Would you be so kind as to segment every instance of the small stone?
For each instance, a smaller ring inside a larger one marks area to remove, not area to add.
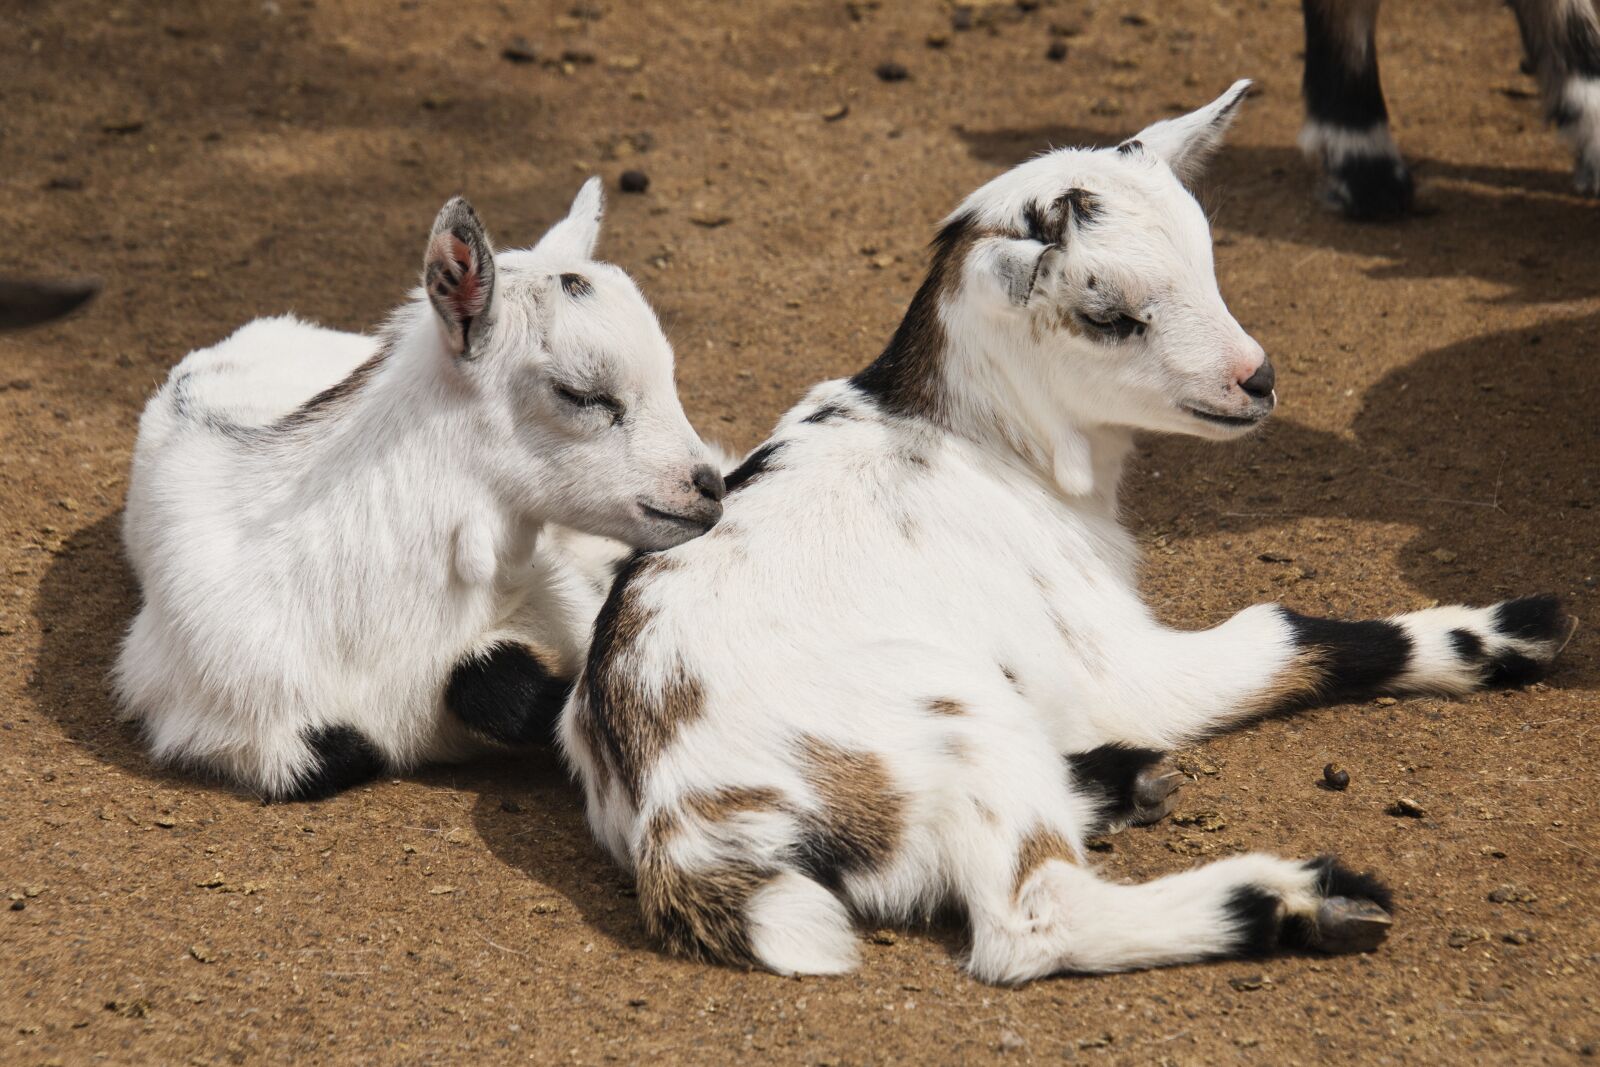
[[[927,35],[925,39],[925,43],[928,47],[936,50],[945,48],[949,42],[949,37],[946,33],[935,31]]]
[[[214,961],[215,957],[213,950],[204,944],[197,943],[190,946],[189,951],[190,956],[200,963],[210,963]]]
[[[118,134],[131,134],[141,131],[145,125],[145,121],[142,117],[134,116],[118,116],[102,120],[100,127],[103,132]]]
[[[608,68],[616,71],[630,73],[640,70],[644,64],[641,57],[629,54],[611,57],[607,62]]]
[[[1440,548],[1429,553],[1429,556],[1436,561],[1443,564],[1447,564],[1455,562],[1457,558],[1457,554],[1446,549]]]
[[[1229,978],[1229,985],[1236,991],[1242,992],[1259,990],[1272,984],[1270,978],[1261,974]]]
[[[894,264],[895,258],[891,255],[886,254],[878,256],[871,260],[872,267],[879,270],[886,269]]]
[[[45,887],[41,885],[30,885],[24,887],[23,892],[24,897],[30,899],[36,898],[44,892]]]
[[[1375,705],[1387,707],[1396,705],[1398,702],[1397,698],[1390,696],[1381,696],[1375,699]]]
[[[619,187],[624,193],[641,194],[648,190],[650,183],[650,178],[643,170],[631,169],[621,173],[619,180]]]
[[[417,851],[416,847],[410,844],[403,844],[402,847],[404,853],[409,854],[415,854]]]
[[[1003,1029],[1000,1034],[998,1042],[998,1050],[1003,1053],[1011,1053],[1019,1051],[1026,1047],[1026,1041],[1014,1031],[1009,1029]]]
[[[878,65],[875,69],[875,73],[880,80],[886,82],[899,82],[907,80],[910,76],[908,68],[899,62],[887,61]]]
[[[174,820],[169,817],[161,817],[154,820],[156,826],[163,828],[174,828],[176,824]]]
[[[1273,551],[1260,553],[1257,557],[1259,561],[1269,563],[1289,563],[1294,562],[1294,558],[1285,554]]]
[[[13,911],[23,911],[27,906],[25,901],[21,899],[16,899],[11,901],[9,908]]]
[[[149,1015],[152,1005],[148,1000],[140,998],[128,1001],[111,1000],[106,1002],[104,1006],[106,1010],[127,1018],[144,1018]]]
[[[542,901],[534,904],[531,909],[534,914],[543,915],[554,914],[559,911],[560,907],[558,903],[546,901]]]
[[[1450,947],[1460,949],[1474,942],[1487,940],[1489,936],[1488,931],[1480,928],[1456,928],[1451,931],[1446,942]]]
[[[1218,832],[1226,828],[1227,824],[1221,813],[1213,810],[1177,814],[1172,817],[1175,824],[1182,826],[1191,826],[1207,833]]]
[[[821,113],[821,117],[828,122],[836,122],[841,120],[849,114],[849,108],[847,104],[840,103],[828,108]]]
[[[1085,848],[1092,852],[1109,853],[1115,850],[1114,842],[1109,839],[1101,837],[1094,837],[1085,841]]]
[[[1062,62],[1067,58],[1069,51],[1068,46],[1064,40],[1057,39],[1051,42],[1046,51],[1045,58],[1052,62]]]
[[[640,997],[629,998],[627,1002],[630,1007],[637,1008],[641,1008],[647,1006],[648,1002],[646,998]]]
[[[503,48],[501,52],[501,57],[510,62],[518,64],[530,64],[536,62],[539,57],[535,46],[524,37],[519,36],[511,39]]]
[[[1389,814],[1399,817],[1422,818],[1427,814],[1425,810],[1416,800],[1406,797],[1401,797],[1396,799],[1388,809]]]
[[[1079,1039],[1076,1046],[1080,1049],[1095,1049],[1108,1047],[1114,1043],[1116,1037],[1108,1032],[1097,1036]]]
[[[1535,939],[1534,931],[1523,929],[1505,932],[1501,937],[1502,942],[1514,945],[1526,945]]]
[[[1328,763],[1323,770],[1323,781],[1328,788],[1335,791],[1344,791],[1348,788],[1350,781],[1349,772],[1336,763]]]
[[[443,895],[452,894],[457,891],[457,887],[452,885],[438,885],[430,887],[428,891],[430,895]]]
[[[888,929],[880,929],[873,932],[870,936],[871,941],[876,944],[883,945],[895,945],[898,941],[898,937],[895,931]]]
[[[1149,22],[1148,16],[1137,13],[1130,13],[1121,16],[1121,22],[1126,25],[1138,27],[1148,26]]]
[[[1531,903],[1537,900],[1536,895],[1530,891],[1510,884],[1498,887],[1490,892],[1487,897],[1490,902],[1497,903]]]
[[[690,215],[690,221],[695,225],[710,229],[718,228],[732,221],[731,216],[721,213],[701,212]]]

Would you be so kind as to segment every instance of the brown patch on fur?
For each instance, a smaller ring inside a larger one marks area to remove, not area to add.
[[[645,776],[682,727],[703,713],[704,691],[701,682],[680,666],[655,686],[646,685],[632,653],[653,620],[654,611],[641,603],[640,591],[651,577],[682,566],[677,560],[659,554],[639,553],[623,567],[596,621],[580,705],[593,716],[596,735],[633,801],[637,805]]]
[[[1015,670],[1006,664],[1000,664],[999,667],[1001,673],[1011,687],[1020,695],[1024,695],[1024,689],[1021,684],[1019,676]]]
[[[1018,897],[1030,877],[1045,863],[1054,860],[1075,864],[1076,858],[1070,844],[1064,836],[1051,829],[1040,826],[1031,831],[1023,840],[1019,847],[1013,886],[1013,898]]]
[[[1096,674],[1104,675],[1108,668],[1104,652],[1097,643],[1069,625],[1061,614],[1052,607],[1047,606],[1046,611],[1050,621],[1072,655],[1090,671]]]
[[[646,930],[671,952],[686,957],[749,965],[756,962],[749,940],[748,911],[751,898],[777,874],[776,870],[750,862],[726,861],[694,870],[675,863],[667,853],[672,839],[682,831],[677,814],[659,811],[648,823],[636,873],[636,887]]]
[[[929,270],[886,348],[872,364],[851,378],[853,386],[876,398],[882,408],[894,414],[942,421],[944,413],[943,358],[948,340],[938,309],[960,286],[965,262],[974,243],[993,233],[979,226],[970,213],[962,213],[945,225],[932,242],[932,258]]]
[[[945,716],[965,716],[970,710],[965,704],[950,698],[932,698],[925,703],[926,710],[934,714]]]
[[[710,822],[721,822],[736,814],[744,812],[779,810],[783,808],[784,796],[778,790],[768,787],[740,787],[728,786],[713,791],[695,790],[685,793],[680,803],[682,807],[700,818]]]
[[[1247,696],[1241,703],[1241,709],[1246,717],[1257,717],[1298,707],[1317,695],[1327,681],[1326,652],[1321,648],[1309,647],[1298,650],[1290,664],[1272,678],[1265,687]]]
[[[278,420],[273,428],[280,432],[289,432],[335,416],[338,408],[368,382],[390,355],[390,348],[386,344],[339,382],[315,395],[293,411]]]
[[[896,851],[904,827],[906,798],[896,786],[884,761],[877,753],[843,748],[813,736],[804,736],[797,741],[803,774],[822,802],[820,810],[803,815],[805,830],[797,846],[798,860],[808,875],[836,891],[847,873],[882,867]]]
[[[580,682],[578,697],[575,707],[573,722],[579,739],[586,751],[593,769],[595,791],[602,798],[609,794],[612,780],[612,772],[607,759],[607,746],[605,738],[599,729],[594,715],[589,706],[585,686]]]
[[[944,738],[941,743],[941,748],[945,755],[956,762],[972,766],[975,762],[972,746],[966,738],[960,736],[952,735]]]

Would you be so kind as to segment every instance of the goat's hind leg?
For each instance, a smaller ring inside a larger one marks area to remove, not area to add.
[[[1413,180],[1393,141],[1380,80],[1374,31],[1380,0],[1302,0],[1306,41],[1303,89],[1307,118],[1299,140],[1303,150],[1321,164],[1324,177],[1323,196],[1330,206],[1355,219],[1375,219],[1408,214],[1413,204]]]
[[[492,742],[513,745],[546,743],[554,739],[554,726],[572,688],[572,680],[559,675],[552,655],[509,635],[488,635],[479,648],[461,659],[452,670],[443,693],[445,705],[473,735]]]

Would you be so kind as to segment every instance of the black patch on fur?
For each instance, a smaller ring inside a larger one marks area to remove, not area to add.
[[[1484,657],[1484,645],[1482,640],[1475,634],[1469,631],[1457,628],[1450,631],[1449,638],[1454,649],[1459,657],[1468,662],[1480,662]]]
[[[733,471],[724,478],[725,494],[730,494],[744,487],[768,471],[774,457],[783,446],[783,442],[768,442],[755,450]]]
[[[970,211],[953,217],[934,237],[929,271],[885,349],[876,360],[850,379],[852,385],[876,402],[886,413],[930,419],[940,419],[943,409],[942,361],[947,339],[938,311],[941,300],[960,285],[961,266],[973,243],[983,235]]]
[[[1494,609],[1494,626],[1500,633],[1523,640],[1542,642],[1554,641],[1560,636],[1566,621],[1560,599],[1553,595],[1545,594],[1503,602]]]
[[[453,670],[445,688],[445,704],[472,731],[488,739],[505,744],[531,744],[551,741],[554,724],[572,687],[572,682],[555,677],[526,646],[504,641],[482,653],[459,662]]]
[[[1414,182],[1409,170],[1403,163],[1390,155],[1348,157],[1329,176],[1329,192],[1337,207],[1351,220],[1372,221],[1400,217],[1410,213],[1414,204]]]
[[[360,732],[350,726],[335,726],[305,730],[301,736],[315,756],[315,763],[281,799],[288,801],[313,801],[323,799],[376,778],[386,771],[386,763],[376,747]]]
[[[1117,149],[1118,154],[1124,156],[1133,154],[1142,151],[1144,146],[1141,141],[1135,138],[1122,142]]]
[[[842,893],[844,879],[847,874],[872,867],[882,858],[862,847],[862,841],[850,835],[827,832],[814,828],[801,832],[790,849],[792,862],[806,876],[836,894]]]
[[[1105,798],[1101,806],[1101,817],[1110,825],[1128,821],[1133,815],[1136,806],[1133,793],[1138,774],[1161,760],[1164,754],[1157,750],[1117,745],[1104,745],[1082,753],[1069,754],[1065,757],[1071,768],[1073,785],[1081,790],[1096,792]]]
[[[332,414],[341,404],[363,387],[379,369],[389,356],[389,348],[385,346],[353,370],[343,379],[312,397],[298,408],[281,418],[272,426],[276,432],[285,432],[306,426]]]
[[[1046,244],[1054,244],[1059,235],[1057,224],[1048,218],[1045,212],[1037,202],[1030,201],[1025,207],[1023,213],[1025,233],[1029,239]]]
[[[1392,891],[1372,872],[1356,872],[1346,867],[1334,856],[1326,855],[1310,861],[1306,868],[1317,872],[1317,891],[1323,898],[1335,896],[1370,900],[1392,914],[1395,910]]]
[[[1302,0],[1305,35],[1305,57],[1303,92],[1308,115],[1311,119],[1353,131],[1363,131],[1388,122],[1388,115],[1381,87],[1373,26],[1366,27],[1365,47],[1358,50],[1350,48],[1346,33],[1351,27],[1349,18],[1343,17],[1345,5],[1324,0]],[[1350,66],[1350,57],[1358,53],[1362,60],[1358,66]]]
[[[1252,957],[1268,955],[1278,948],[1283,925],[1281,901],[1278,897],[1258,887],[1246,885],[1233,890],[1223,905],[1235,933],[1233,945],[1219,954]]]
[[[1568,74],[1600,79],[1600,27],[1590,18],[1585,17],[1584,5],[1573,4],[1568,8],[1566,24],[1560,37],[1560,46]]]
[[[1317,694],[1321,703],[1339,703],[1361,701],[1381,693],[1402,674],[1409,664],[1413,651],[1412,641],[1398,624],[1383,620],[1345,621],[1304,616],[1286,608],[1279,608],[1293,633],[1295,643],[1303,649],[1316,650],[1321,656],[1320,666],[1324,681]]]
[[[560,277],[560,283],[563,290],[569,297],[580,298],[585,297],[593,293],[593,287],[587,278],[580,274],[574,273],[562,273]]]
[[[1494,660],[1485,679],[1485,685],[1494,688],[1518,688],[1540,680],[1547,673],[1547,666],[1519,653],[1511,652],[1503,655]]]
[[[1080,188],[1070,189],[1056,201],[1066,209],[1063,213],[1064,221],[1070,220],[1082,225],[1091,225],[1098,220],[1101,210],[1100,202],[1096,196],[1088,191]]]

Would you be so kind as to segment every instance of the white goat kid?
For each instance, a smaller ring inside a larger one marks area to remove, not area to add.
[[[620,548],[572,530],[659,549],[705,532],[719,517],[722,482],[675,395],[672,352],[644,298],[622,269],[592,260],[603,205],[597,178],[584,186],[568,214],[535,248],[495,253],[471,206],[458,197],[440,211],[427,247],[423,288],[396,311],[378,337],[336,332],[284,317],[254,321],[219,345],[187,355],[145,408],[133,462],[123,533],[144,598],[115,668],[115,684],[157,759],[211,771],[271,798],[311,799],[426,760],[462,758],[490,743],[546,739],[578,667]]]
[[[1180,180],[1192,179],[1246,91],[1242,81],[1206,109],[1152,126],[1115,150],[1060,150],[1025,163],[978,190],[948,219],[934,244],[931,271],[883,355],[855,378],[818,385],[729,479],[726,518],[710,535],[663,553],[641,553],[624,569],[599,617],[587,663],[557,731],[584,784],[593,831],[635,877],[646,926],[675,951],[788,972],[839,973],[856,962],[852,915],[897,921],[953,901],[971,923],[970,971],[984,980],[1013,983],[1061,971],[1113,971],[1298,946],[1334,951],[1372,948],[1390,923],[1386,890],[1332,862],[1243,855],[1137,886],[1104,882],[1083,863],[1083,838],[1110,823],[1153,821],[1168,810],[1177,779],[1161,752],[1245,720],[1319,698],[1356,699],[1381,690],[1459,692],[1535,676],[1570,632],[1553,599],[1535,598],[1481,610],[1450,606],[1374,622],[1335,622],[1261,604],[1204,633],[1163,628],[1138,597],[1134,541],[1116,519],[1117,482],[1136,429],[1227,439],[1252,430],[1274,407],[1271,365],[1226,309],[1216,287],[1206,218]]]

